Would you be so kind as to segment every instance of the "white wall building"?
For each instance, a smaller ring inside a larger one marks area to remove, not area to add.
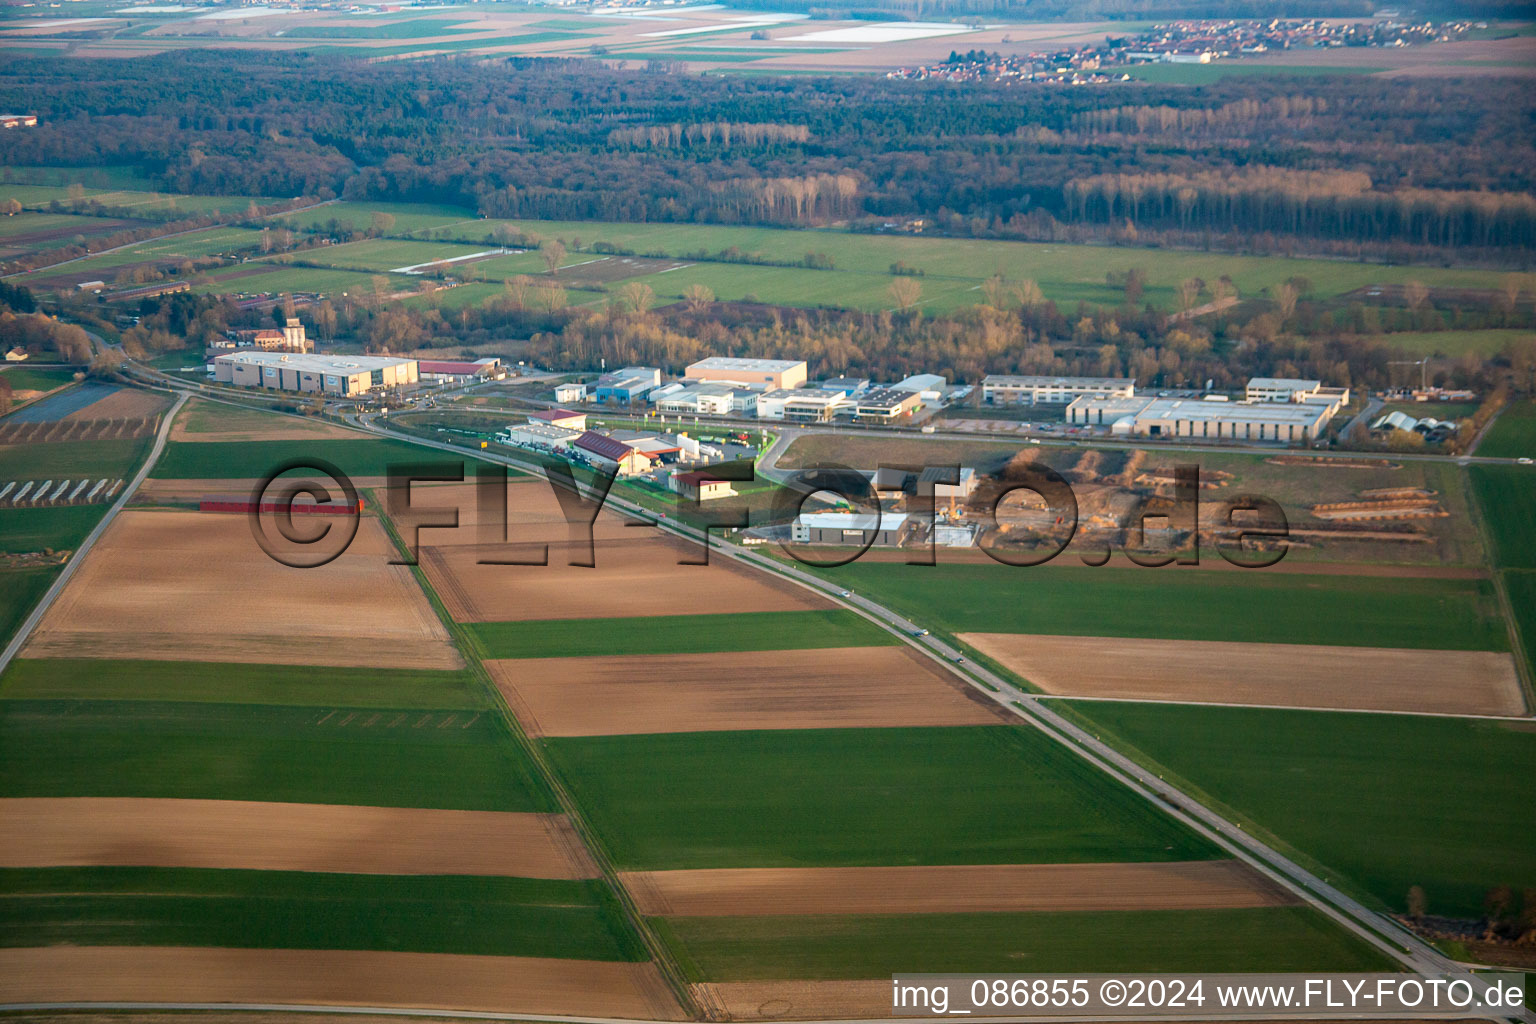
[[[983,379],[983,399],[987,404],[1002,405],[1067,404],[1081,397],[1102,398],[1128,398],[1134,396],[1135,380],[1126,378],[1064,377],[1026,375],[989,375]]]
[[[1076,399],[1066,411],[1069,424],[1109,427],[1113,434],[1155,437],[1289,443],[1302,443],[1318,439],[1337,407],[1329,402],[1207,402],[1195,399],[1140,398]]]

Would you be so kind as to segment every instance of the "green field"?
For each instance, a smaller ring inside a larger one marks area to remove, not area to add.
[[[852,590],[865,593],[919,623],[954,632],[1002,632],[1089,636],[1347,645],[1495,651],[1507,649],[1507,638],[1489,580],[1372,577],[1250,571],[1207,571],[1169,566],[1159,569],[1068,566],[1015,567],[972,564],[919,566],[865,560],[819,573]]]
[[[74,233],[36,242],[36,247],[49,248],[70,244],[76,235],[88,237],[124,230],[125,224],[112,219],[80,215],[33,212],[24,212],[19,214],[0,217],[0,248],[4,248],[9,240],[36,232],[70,231]],[[0,194],[6,187],[0,184]]]
[[[314,228],[334,220],[356,230],[369,230],[375,211],[386,212],[395,218],[394,233],[404,233],[426,229],[446,227],[464,222],[478,222],[474,212],[463,207],[428,204],[375,204],[341,201],[318,206],[301,212],[277,215],[273,220],[287,223],[297,228]]]
[[[292,258],[312,262],[319,262],[335,268],[380,272],[384,272],[430,262],[472,255],[486,250],[487,246],[451,243],[391,239],[370,239],[300,253]],[[542,259],[534,255],[541,271],[543,267]],[[273,262],[288,262],[282,257],[276,257]],[[453,273],[451,265],[444,272]]]
[[[308,292],[339,295],[345,292],[370,296],[374,295],[374,274],[336,269],[285,266],[276,262],[252,261],[211,273],[193,285],[193,292],[209,294],[290,293]],[[392,291],[413,288],[418,283],[416,279],[397,275],[386,275]],[[254,268],[260,273],[250,273]]]
[[[14,391],[32,390],[37,391],[50,391],[74,380],[75,370],[67,367],[42,367],[10,366],[3,369],[4,379],[9,383]]]
[[[873,646],[897,643],[892,635],[852,612],[841,609],[730,614],[658,616],[632,618],[466,623],[482,658],[499,659],[631,654],[701,653]]]
[[[1102,912],[675,918],[656,923],[691,981],[744,981],[788,978],[826,980],[885,978],[904,972],[1002,973],[1107,971],[1359,971],[1392,969],[1390,962],[1360,941],[1341,932],[1308,907],[1252,909]]]
[[[1499,458],[1536,458],[1536,401],[1527,400],[1512,403],[1498,415],[1474,453],[1480,456]]]
[[[633,869],[1188,860],[1215,857],[1218,851],[1036,731],[1011,725],[940,728],[780,730],[547,739],[546,746],[618,866]]]
[[[312,429],[319,435],[336,429],[334,424],[324,423],[312,418],[282,414],[258,408],[192,398],[178,415],[178,425],[186,434],[244,432],[257,433],[267,430],[295,430]],[[259,397],[273,397],[272,391]],[[365,435],[359,434],[357,439],[365,439]]]
[[[223,478],[227,479],[262,478],[291,460],[321,459],[332,463],[353,478],[385,477],[391,464],[438,464],[449,468],[462,464],[468,466],[472,460],[424,449],[404,442],[361,437],[357,439],[285,440],[242,442],[172,442],[167,444],[152,473],[155,478],[170,479]]]
[[[65,267],[44,269],[16,277],[15,282],[48,288],[52,279],[66,273],[70,280],[79,280],[83,274],[93,274],[108,282],[119,268],[142,263],[172,264],[187,260],[255,251],[260,245],[260,231],[238,227],[217,227],[194,232],[152,239],[70,263]]]
[[[1536,571],[1509,570],[1502,573],[1502,579],[1506,588],[1512,608],[1514,623],[1519,632],[1531,678],[1536,678]]]
[[[486,693],[467,672],[162,661],[81,659],[17,659],[0,678],[0,700],[106,700],[265,704],[332,708],[339,703],[355,708],[452,710],[488,708]]]
[[[105,513],[107,504],[33,508],[0,508],[0,554],[49,550],[73,550],[90,532]]]
[[[0,569],[0,648],[5,645],[51,584],[58,571],[55,567],[42,569]]]
[[[553,811],[548,793],[497,720],[489,713],[459,710],[383,709],[345,704],[304,707],[246,704],[94,700],[0,700],[0,796],[127,796],[255,800],[520,811]]]
[[[1178,282],[1193,275],[1211,281],[1229,274],[1243,295],[1251,296],[1290,277],[1301,276],[1317,282],[1317,297],[1327,298],[1370,285],[1418,279],[1431,286],[1494,288],[1499,284],[1497,272],[1455,268],[1399,267],[1329,260],[1252,257],[1196,252],[849,233],[836,230],[800,230],[720,225],[480,219],[469,209],[442,206],[336,203],[289,217],[296,224],[322,224],[334,218],[365,230],[376,210],[396,217],[391,233],[485,248],[498,225],[508,224],[525,233],[564,240],[571,249],[568,266],[593,258],[593,253],[575,251],[602,242],[641,254],[681,258],[700,251],[713,254],[733,246],[768,261],[795,262],[814,251],[834,258],[835,270],[701,262],[682,270],[630,279],[649,284],[663,300],[677,296],[693,283],[706,284],[723,300],[753,295],[764,301],[804,306],[839,305],[867,309],[889,308],[890,265],[899,260],[922,271],[923,309],[942,311],[980,302],[980,283],[993,274],[1035,280],[1048,298],[1060,303],[1121,304],[1122,291],[1106,284],[1106,274],[1140,267],[1147,275],[1146,301],[1172,308]],[[505,267],[490,259],[479,267],[490,278],[541,271],[541,261],[533,254]],[[451,245],[443,245],[391,266],[402,266],[456,253]]]
[[[273,203],[273,199],[262,197],[236,196],[209,196],[139,190],[99,188],[86,186],[84,190],[86,202],[110,207],[141,208],[145,210],[170,209],[194,213],[224,212],[237,213],[245,211],[253,201],[260,205]],[[67,207],[74,205],[68,194],[70,182],[55,185],[0,183],[0,201],[14,197],[25,206],[33,208],[44,207],[56,201]]]
[[[147,453],[153,442],[150,438],[38,443],[0,446],[0,481],[20,481],[53,479],[57,481],[84,476],[115,478],[126,478]]]
[[[66,186],[77,181],[86,187],[99,190],[130,190],[149,191],[154,183],[147,179],[138,168],[126,165],[104,166],[8,166],[0,169],[0,193],[12,183],[19,183]]]
[[[601,882],[465,876],[395,876],[271,871],[122,867],[0,869],[0,946],[103,945],[205,946],[305,949],[349,949],[630,961],[645,957],[628,932],[616,902]]]
[[[1473,465],[1468,467],[1469,476],[1492,538],[1494,563],[1501,568],[1536,569],[1536,468],[1510,465]]]
[[[1509,343],[1533,337],[1529,330],[1503,329],[1482,329],[1421,332],[1405,332],[1374,336],[1372,340],[1384,343],[1416,356],[1443,356],[1456,358],[1470,353],[1485,358],[1499,354]]]
[[[1415,716],[1073,701],[1064,703],[1106,738],[1135,749],[1182,779],[1195,792],[1230,810],[1245,827],[1263,830],[1322,866],[1324,877],[1337,882],[1340,875],[1385,906],[1401,911],[1410,886],[1423,886],[1431,914],[1479,917],[1486,890],[1505,883],[1517,892],[1536,885],[1536,730],[1529,725]]]

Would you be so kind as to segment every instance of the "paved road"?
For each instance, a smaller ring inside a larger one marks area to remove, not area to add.
[[[967,682],[981,694],[1085,760],[1122,782],[1131,790],[1256,869],[1364,941],[1421,975],[1440,976],[1465,969],[1395,922],[1375,912],[1210,809],[1144,769],[1100,739],[1057,714],[1048,699],[1017,689],[1010,682],[975,664],[937,637],[922,635],[920,626],[869,598],[845,590],[798,567],[716,541],[710,543],[711,555],[731,558],[785,578],[873,621]],[[512,456],[486,451],[472,453],[455,446],[392,430],[368,416],[347,416],[350,423],[360,429],[466,457],[470,455],[537,474],[543,471],[537,464]],[[610,495],[608,506],[688,540],[705,539],[700,531],[671,520],[657,520],[654,514],[632,502]],[[535,1015],[460,1014],[484,1019],[568,1019]],[[163,430],[151,459],[133,483],[142,480],[165,438]],[[1508,1017],[1536,1024],[1536,1014],[1525,1011]],[[186,1004],[153,1004],[162,1009]],[[375,1012],[370,1008],[358,1008],[348,1012]],[[604,1024],[631,1024],[623,1021],[609,1021]]]
[[[137,490],[152,469],[163,449],[176,414],[187,399],[187,395],[180,395],[166,414],[151,450],[141,467],[97,525],[67,560],[57,578],[0,655],[0,674],[6,669],[96,542]]]

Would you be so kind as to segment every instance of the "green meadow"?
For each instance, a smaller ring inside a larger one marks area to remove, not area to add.
[[[0,700],[104,700],[286,705],[329,708],[341,703],[353,708],[452,710],[487,708],[489,702],[482,687],[466,671],[445,671],[113,659],[16,659],[0,678]]]
[[[431,451],[406,443],[385,439],[359,437],[354,439],[281,440],[244,442],[169,442],[151,472],[154,477],[163,479],[244,478],[261,479],[288,462],[321,459],[331,463],[353,478],[386,477],[391,465],[430,464],[446,467],[471,464],[471,460]]]
[[[1498,458],[1536,458],[1536,400],[1525,400],[1511,403],[1497,417],[1478,446],[1475,455]]]
[[[546,739],[546,748],[618,867],[636,869],[1189,860],[1214,857],[1217,850],[1034,729],[1010,726],[780,730]]]
[[[849,589],[866,594],[919,623],[953,632],[999,632],[1094,636],[1505,651],[1509,645],[1491,584],[1488,580],[1374,577],[1250,571],[1208,571],[1172,566],[1162,568],[1061,566],[1020,567],[978,564],[919,566],[863,560],[819,573]]]
[[[552,811],[549,794],[500,722],[491,713],[460,709],[384,708],[350,705],[344,699],[326,707],[135,700],[17,700],[0,701],[0,795],[39,797],[87,796],[231,799],[516,811]]]
[[[797,979],[832,980],[883,978],[902,972],[957,973],[1227,971],[1360,971],[1392,969],[1389,961],[1361,941],[1340,931],[1308,907],[1251,909],[1097,912],[673,918],[655,922],[691,981],[704,982]]]
[[[1536,731],[1530,724],[1400,715],[1226,708],[1179,705],[1073,701],[1062,703],[1098,733],[1174,774],[1194,793],[1231,812],[1246,828],[1261,830],[1312,861],[1328,880],[1344,882],[1388,908],[1402,912],[1410,886],[1423,887],[1431,914],[1479,917],[1487,890],[1505,884],[1517,892],[1536,886]]]
[[[403,876],[271,871],[125,867],[0,868],[0,945],[18,947],[61,945],[134,945],[309,949],[348,949],[626,961],[644,960],[644,953],[627,929],[617,904],[602,882],[467,876]]]

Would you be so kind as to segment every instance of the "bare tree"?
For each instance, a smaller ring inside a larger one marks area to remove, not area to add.
[[[920,300],[922,290],[920,282],[913,277],[903,276],[894,277],[888,288],[888,292],[897,309],[906,309],[916,304]]]
[[[1044,299],[1042,291],[1034,280],[1026,278],[1014,283],[1013,290],[1015,297],[1021,306],[1027,309],[1032,308],[1043,303]]]
[[[1006,284],[1000,274],[994,274],[985,280],[981,287],[987,305],[997,309],[1002,309],[1006,300]]]
[[[504,292],[512,307],[520,310],[526,308],[530,289],[533,283],[531,278],[526,275],[517,275],[504,282]]]
[[[396,219],[392,214],[380,211],[372,213],[371,222],[371,227],[374,233],[381,235],[386,234],[395,227]]]
[[[1298,296],[1297,289],[1287,281],[1275,286],[1274,293],[1274,299],[1282,324],[1290,318],[1294,312]]]
[[[621,288],[620,295],[626,308],[636,314],[643,314],[648,311],[654,299],[654,293],[649,285],[637,281],[628,283]]]
[[[1408,891],[1406,899],[1406,907],[1408,918],[1415,920],[1423,919],[1427,911],[1427,899],[1424,889],[1418,885],[1414,885]]]
[[[702,284],[696,283],[689,286],[683,294],[686,306],[689,312],[696,314],[702,313],[706,309],[715,301],[715,296],[711,289]]]
[[[1237,293],[1236,285],[1228,275],[1222,275],[1217,281],[1212,290],[1213,297],[1219,303],[1223,303],[1227,300],[1236,297]]]
[[[1410,280],[1403,285],[1403,294],[1406,305],[1411,311],[1416,311],[1427,301],[1429,294],[1428,288],[1421,282],[1414,280]]]
[[[8,216],[13,216],[22,212],[22,204],[16,198],[8,198],[3,204],[4,213]]]
[[[537,305],[547,312],[552,313],[564,308],[566,303],[565,290],[557,284],[549,283],[536,288]]]
[[[1510,273],[1504,276],[1501,283],[1506,309],[1511,313],[1517,308],[1522,289],[1523,282],[1519,274]],[[16,203],[12,199],[10,203]]]
[[[556,275],[567,254],[567,250],[563,243],[558,240],[552,240],[545,243],[542,247],[543,258],[550,275]]]
[[[1205,283],[1198,278],[1192,277],[1181,280],[1176,289],[1181,311],[1188,312],[1195,304]]]

